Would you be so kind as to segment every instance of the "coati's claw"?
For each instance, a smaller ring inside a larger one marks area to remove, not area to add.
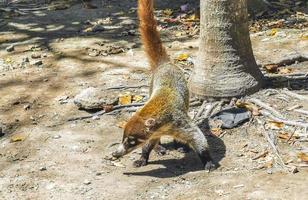
[[[140,167],[148,165],[147,164],[147,160],[142,158],[140,158],[140,159],[133,162],[133,166],[136,167]]]
[[[205,164],[204,169],[206,172],[209,172],[215,168],[215,164],[211,161],[209,161]]]
[[[167,151],[167,149],[161,145],[157,144],[159,145],[156,145],[155,149],[154,149],[157,154],[161,156],[165,155]]]

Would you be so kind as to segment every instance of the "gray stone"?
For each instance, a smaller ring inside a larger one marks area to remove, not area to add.
[[[100,89],[92,87],[88,87],[90,88],[85,89],[75,96],[74,101],[75,104],[78,108],[87,110],[102,109],[104,105],[108,105],[113,104],[117,101],[117,95],[112,93],[109,93],[108,95]]]
[[[14,45],[11,45],[7,47],[6,50],[7,52],[11,52],[15,50],[15,49]]]

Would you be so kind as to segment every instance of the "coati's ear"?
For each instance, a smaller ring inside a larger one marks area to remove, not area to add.
[[[150,118],[146,120],[145,123],[144,123],[147,128],[151,128],[154,127],[154,126],[156,122],[157,121],[153,118]]]

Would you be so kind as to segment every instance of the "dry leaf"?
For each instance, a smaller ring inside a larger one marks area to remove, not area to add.
[[[186,61],[188,59],[189,55],[185,53],[181,54],[175,59],[178,61]]]
[[[142,102],[142,101],[144,97],[140,95],[134,95],[133,97],[133,101],[136,102]]]
[[[184,20],[189,22],[198,21],[199,20],[198,15],[197,17],[194,13],[193,15],[191,15],[187,18]]]
[[[267,127],[268,128],[276,130],[280,129],[284,127],[284,123],[275,121],[268,121],[266,125]]]
[[[288,140],[289,138],[289,134],[285,132],[279,132],[277,136],[279,136],[277,137],[284,140]]]
[[[278,71],[280,74],[288,74],[294,71],[294,69],[285,67],[283,68],[279,68]]]
[[[268,36],[272,36],[276,35],[277,31],[277,29],[272,29],[270,33],[269,32]]]
[[[252,115],[256,116],[260,115],[259,108],[253,104],[252,103],[244,102],[243,102],[239,100],[236,102],[236,106],[240,108],[244,108],[248,110],[252,113]]]
[[[107,112],[111,112],[113,109],[113,105],[104,105],[103,107],[106,113]]]
[[[132,100],[132,94],[131,96],[128,92],[127,94],[121,95],[119,97],[119,105],[124,105],[131,104]]]
[[[170,9],[165,9],[164,11],[163,9],[163,14],[166,16],[171,16],[173,13],[174,12]]]
[[[178,32],[174,35],[177,37],[181,37],[183,33],[182,32]]]
[[[305,34],[301,35],[300,39],[303,40],[308,40],[308,34]]]
[[[25,136],[23,135],[14,135],[10,138],[10,142],[12,143],[15,142],[19,142],[24,140],[25,138]]]
[[[301,152],[297,154],[297,156],[301,161],[302,162],[308,162],[308,154],[306,153]]]
[[[221,128],[212,128],[211,131],[213,135],[217,136],[221,135],[223,131],[222,130]]]
[[[279,66],[275,64],[267,64],[269,65],[265,65],[264,67],[268,73],[275,73],[279,70],[278,69]]]

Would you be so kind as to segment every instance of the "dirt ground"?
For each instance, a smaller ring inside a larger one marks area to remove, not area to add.
[[[37,11],[5,19],[5,24],[0,26],[0,64],[5,67],[0,68],[0,123],[3,124],[5,135],[0,138],[0,199],[175,199],[179,200],[190,199],[308,199],[308,167],[301,167],[297,157],[299,152],[308,153],[307,134],[303,128],[286,126],[278,130],[269,130],[275,133],[281,132],[296,133],[301,140],[294,140],[292,144],[278,138],[278,147],[283,160],[291,166],[298,166],[298,172],[293,174],[285,171],[274,162],[275,158],[268,143],[263,135],[260,121],[266,121],[265,117],[259,116],[237,128],[225,130],[223,137],[209,137],[211,153],[220,166],[210,173],[202,171],[200,162],[193,152],[182,153],[170,147],[163,157],[152,152],[149,165],[141,168],[134,168],[131,163],[140,156],[140,149],[115,162],[105,159],[115,148],[115,144],[121,141],[122,130],[118,125],[132,114],[125,111],[114,114],[101,116],[97,119],[78,120],[69,122],[69,118],[87,115],[87,111],[79,110],[73,102],[74,97],[84,89],[91,87],[102,89],[102,93],[111,98],[118,93],[130,92],[139,95],[147,95],[147,86],[133,89],[106,90],[113,86],[147,85],[149,77],[146,59],[137,34],[136,1],[128,1],[94,1],[99,9],[86,9],[79,3],[62,10],[47,10]],[[308,74],[308,51],[307,28],[297,29],[280,29],[273,35],[271,29],[251,34],[254,52],[259,65],[278,63],[282,65],[287,62],[293,73]],[[289,119],[300,119],[307,123],[308,116],[287,110],[290,106],[301,105],[303,110],[308,110],[308,102],[284,95],[281,88],[277,88],[275,84],[254,95],[283,113]],[[170,25],[162,31],[162,37],[173,60],[181,53],[187,53],[195,60],[198,46],[198,35],[177,37],[176,28]],[[300,83],[287,80],[284,83],[299,94],[308,97],[308,80],[303,78]],[[186,1],[157,1],[158,9],[177,8]],[[94,32],[86,29],[99,19],[105,19],[102,31]],[[122,53],[111,54],[109,49],[120,45]],[[252,159],[267,149],[269,154],[259,159]],[[199,107],[191,107],[191,114],[197,111]],[[5,50],[14,43],[14,51]],[[276,75],[272,76],[278,80],[284,79]],[[106,53],[97,55],[98,50]]]

